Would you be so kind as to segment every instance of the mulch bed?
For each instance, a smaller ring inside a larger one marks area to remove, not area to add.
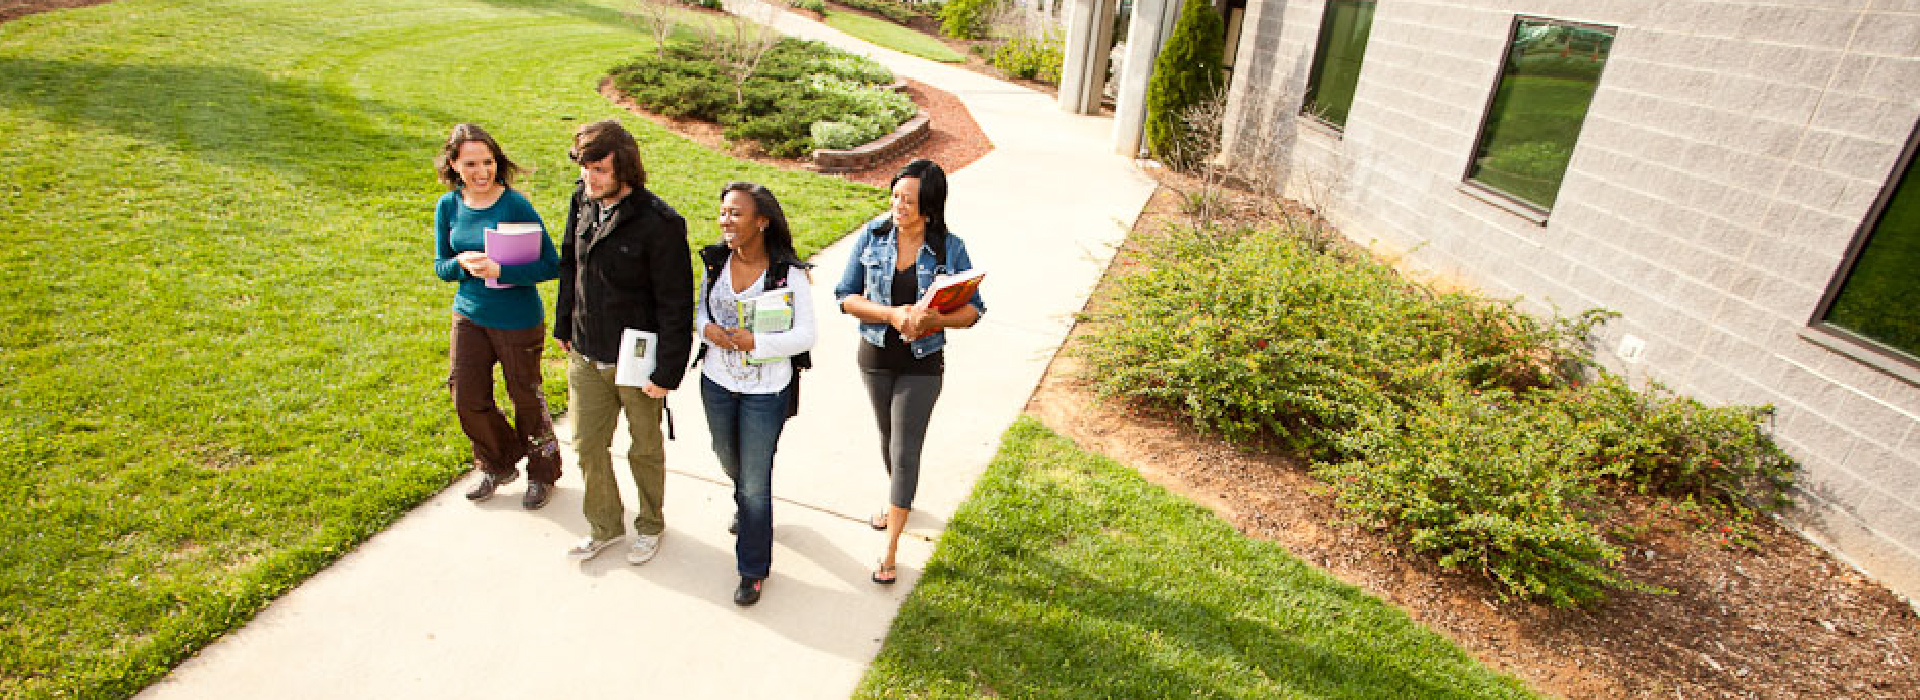
[[[0,23],[33,14],[62,9],[84,7],[106,3],[112,0],[9,0],[0,4]]]
[[[1247,451],[1196,430],[1182,417],[1118,401],[1097,402],[1077,373],[1074,349],[1088,329],[1077,325],[1027,408],[1053,429],[1137,469],[1151,480],[1211,508],[1250,536],[1272,540],[1333,575],[1391,603],[1455,641],[1489,666],[1522,679],[1538,692],[1568,698],[1920,698],[1920,618],[1907,603],[1785,527],[1765,519],[1752,525],[1752,549],[1723,545],[1700,525],[1660,513],[1651,499],[1635,502],[1636,515],[1650,526],[1620,569],[1629,578],[1673,590],[1671,595],[1615,593],[1605,605],[1569,610],[1500,599],[1496,590],[1478,575],[1443,569],[1377,530],[1350,521],[1334,504],[1333,496],[1297,458],[1277,451]],[[1136,227],[1177,215],[1177,196],[1163,187]]]
[[[910,79],[903,79],[906,85],[905,94],[929,116],[929,135],[922,143],[909,151],[864,170],[838,174],[847,180],[885,188],[896,171],[912,158],[931,158],[950,173],[969,165],[992,150],[992,144],[957,97],[949,93]],[[622,94],[606,79],[600,85],[601,94],[626,109],[709,147],[735,156],[791,169],[813,169],[811,163],[803,158],[777,158],[766,155],[754,142],[731,143],[724,136],[722,127],[708,122],[669,118],[649,112]]]

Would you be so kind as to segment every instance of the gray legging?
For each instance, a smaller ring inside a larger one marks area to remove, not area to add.
[[[891,478],[890,502],[895,508],[910,509],[917,489],[921,454],[932,411],[942,387],[942,377],[938,375],[899,374],[886,370],[862,370],[862,378],[871,400],[882,445],[883,462]]]

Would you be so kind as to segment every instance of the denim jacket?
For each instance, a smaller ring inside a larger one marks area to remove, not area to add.
[[[891,277],[895,268],[897,246],[893,239],[894,230],[890,216],[883,215],[867,223],[859,233],[842,276],[834,291],[836,300],[842,303],[849,296],[859,294],[871,301],[886,306],[910,303],[911,300],[891,300]],[[928,243],[922,243],[917,262],[917,284],[921,294],[930,287],[936,274],[949,274],[973,269],[964,243],[959,236],[949,233],[946,237],[946,264],[943,269],[936,265],[936,256]],[[945,341],[944,329],[911,341],[909,346],[915,358],[922,358],[943,349]],[[862,321],[858,329],[863,339],[876,347],[884,346],[889,324]],[[981,314],[985,313],[984,303],[977,289],[968,303]]]

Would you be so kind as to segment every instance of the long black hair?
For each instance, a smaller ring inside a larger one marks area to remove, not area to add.
[[[722,201],[731,192],[743,192],[754,200],[756,215],[766,218],[769,223],[763,233],[763,242],[770,261],[779,261],[804,268],[811,267],[799,258],[794,246],[792,234],[782,207],[771,190],[760,184],[736,181],[726,185],[719,194]]]
[[[895,174],[889,184],[889,192],[901,179],[916,178],[921,182],[918,203],[919,213],[927,219],[927,240],[936,245],[944,245],[949,232],[944,212],[948,189],[946,176],[943,169],[934,161],[924,158],[918,158],[907,163]]]

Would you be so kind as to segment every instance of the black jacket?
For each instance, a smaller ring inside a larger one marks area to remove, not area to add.
[[[657,333],[658,345],[652,384],[667,389],[677,389],[688,365],[693,338],[694,282],[685,220],[661,199],[646,189],[636,189],[615,206],[611,221],[589,241],[583,240],[597,219],[600,206],[585,195],[583,184],[577,183],[569,207],[567,227],[561,246],[559,283],[553,328],[555,337],[572,343],[574,350],[595,361],[615,362],[624,327]]]

